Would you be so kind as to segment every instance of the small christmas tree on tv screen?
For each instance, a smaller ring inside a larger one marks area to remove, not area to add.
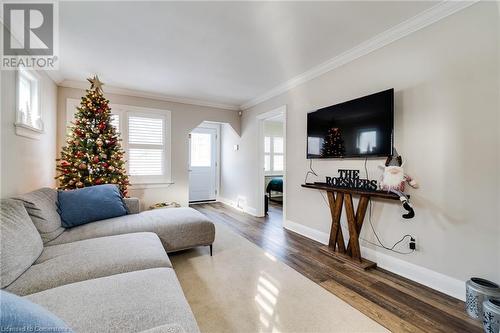
[[[125,169],[124,152],[121,147],[119,134],[111,123],[111,111],[108,100],[103,96],[102,85],[97,76],[87,80],[91,83],[91,88],[86,90],[86,95],[82,97],[80,105],[77,109],[74,122],[70,125],[65,147],[61,150],[61,158],[57,160],[57,170],[60,174],[56,177],[59,189],[74,189],[103,184],[116,184],[123,196],[127,196],[128,177]]]
[[[345,155],[345,150],[344,141],[342,138],[341,129],[333,127],[328,130],[328,132],[325,137],[321,152],[322,157],[341,157]]]

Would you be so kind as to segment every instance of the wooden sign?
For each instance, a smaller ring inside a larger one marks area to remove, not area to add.
[[[339,177],[332,177],[326,176],[326,184],[330,186],[334,186],[350,188],[368,190],[377,190],[377,180],[361,179],[359,176],[360,170],[338,169]]]

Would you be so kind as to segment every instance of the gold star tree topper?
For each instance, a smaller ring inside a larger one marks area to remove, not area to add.
[[[98,91],[102,92],[102,86],[104,85],[99,79],[97,75],[93,75],[95,76],[93,78],[89,78],[87,79],[91,84],[91,89],[96,89],[94,90]]]

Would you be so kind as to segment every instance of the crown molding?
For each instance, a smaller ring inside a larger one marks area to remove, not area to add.
[[[291,89],[355,60],[400,39],[443,19],[474,4],[480,0],[460,1],[445,0],[409,19],[365,41],[351,49],[323,63],[318,65],[303,73],[298,75],[263,94],[256,97],[240,106],[241,110],[246,110],[273,97],[280,95]]]
[[[55,70],[44,70],[44,71],[51,80],[57,85],[59,85],[63,80],[63,79],[59,72]]]
[[[225,104],[208,102],[195,99],[174,97],[163,94],[147,92],[104,85],[102,90],[106,93],[136,97],[153,99],[170,102],[216,108],[233,111],[240,111],[240,107],[236,105]],[[81,89],[88,89],[89,86],[88,82],[67,80],[59,81],[58,86],[63,87]]]

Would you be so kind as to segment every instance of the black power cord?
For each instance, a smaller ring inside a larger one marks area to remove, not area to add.
[[[378,244],[374,243],[363,238],[359,238],[372,245],[400,254],[405,254],[405,255],[413,253],[415,250],[415,239],[412,235],[408,234],[405,235],[399,240],[391,247],[388,247],[383,244],[374,227],[372,221],[372,202],[369,198],[369,221],[372,231],[375,236],[377,240]],[[412,243],[411,247],[411,251],[406,252],[402,252],[394,249],[396,246],[402,242],[409,237],[410,239],[410,243]],[[367,180],[369,177],[367,166],[367,156],[364,162],[364,167]]]
[[[309,175],[311,174],[317,177],[318,177],[317,173],[313,170],[312,166],[313,162],[313,159],[310,159],[309,171],[306,174],[305,178],[304,183],[307,184],[307,180]]]
[[[378,235],[372,222],[372,202],[370,198],[369,203],[369,212],[368,217],[371,229],[378,243],[378,244],[370,241],[363,238],[359,238],[363,241],[377,247],[400,254],[406,255],[411,254],[415,251],[415,238],[410,234],[406,234],[391,247],[385,246]],[[410,239],[409,248],[410,246],[411,251],[405,252],[395,250],[396,246],[403,242],[408,236]],[[309,175],[313,175],[319,177],[317,173],[313,169],[313,159],[310,160],[309,170],[306,174],[304,183],[307,183],[307,179]],[[369,176],[367,166],[367,158],[365,158],[364,165],[366,179],[369,179]],[[319,191],[326,206],[330,208],[329,202],[325,197],[323,193]],[[343,229],[348,228],[343,222],[342,225]]]

